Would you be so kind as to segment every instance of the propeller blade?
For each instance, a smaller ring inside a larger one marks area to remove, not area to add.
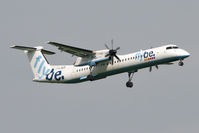
[[[113,38],[111,41],[112,51],[113,49]]]
[[[113,66],[114,60],[113,56],[112,55],[111,58],[111,62]]]
[[[109,59],[111,60],[112,66],[114,63],[114,57],[121,62],[120,58],[116,55],[118,49],[119,51],[120,47],[117,47],[114,51],[113,46],[113,38],[111,41],[111,49],[109,48],[107,44],[104,44],[107,49],[109,49],[109,53],[104,56],[107,57],[109,56]]]
[[[110,53],[109,53],[104,56],[106,57],[110,56]]]
[[[152,65],[149,69],[149,72],[153,71],[152,70]]]
[[[117,59],[121,62],[120,58],[116,55],[114,55]]]
[[[107,49],[108,49],[110,48],[106,45],[108,44],[104,44]]]
[[[116,51],[120,49],[120,47],[118,47],[115,49]]]

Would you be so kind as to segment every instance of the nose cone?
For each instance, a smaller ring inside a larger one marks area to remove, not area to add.
[[[189,57],[190,55],[191,54],[186,51],[184,51],[184,55],[185,57]]]
[[[183,50],[182,54],[181,52],[183,58],[186,58],[190,56],[190,53],[186,52],[188,51]]]

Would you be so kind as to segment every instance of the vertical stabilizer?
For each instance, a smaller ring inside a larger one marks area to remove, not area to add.
[[[36,47],[32,47],[16,46],[12,46],[11,48],[19,49],[20,50],[25,50],[23,51],[27,54],[30,64],[32,70],[34,75],[34,79],[40,80],[45,79],[45,75],[49,73],[50,72],[52,68],[46,59],[44,55],[45,54],[56,54],[53,52],[42,49],[44,48],[40,46]]]

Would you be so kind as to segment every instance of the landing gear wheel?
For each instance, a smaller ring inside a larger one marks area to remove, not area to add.
[[[126,83],[126,87],[131,88],[133,87],[133,82],[129,81]]]
[[[136,70],[132,72],[128,72],[128,77],[129,79],[127,83],[126,82],[126,87],[131,88],[133,87],[133,82],[132,81],[134,73],[138,71]]]
[[[179,66],[183,66],[184,64],[181,60],[178,64]]]

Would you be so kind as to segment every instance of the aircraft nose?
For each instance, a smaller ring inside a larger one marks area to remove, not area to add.
[[[185,58],[190,56],[190,52],[189,54],[188,52],[184,50],[183,53],[183,55]]]

